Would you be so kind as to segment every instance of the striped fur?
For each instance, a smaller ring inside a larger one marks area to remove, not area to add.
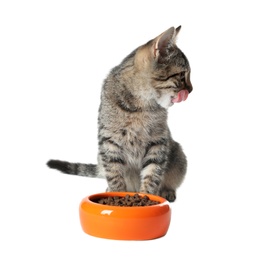
[[[65,173],[82,176],[106,178],[108,185],[108,191],[128,191],[148,193],[160,195],[173,202],[176,198],[176,190],[184,180],[187,168],[187,159],[180,145],[173,140],[167,124],[167,109],[173,105],[172,100],[181,89],[187,89],[189,93],[193,90],[190,80],[190,68],[189,63],[185,55],[176,45],[176,39],[181,27],[176,28],[172,27],[154,39],[139,47],[124,59],[119,66],[114,67],[104,81],[102,89],[98,120],[98,135],[99,145],[97,165],[73,163],[57,160],[51,160],[47,163],[50,168],[57,169]]]

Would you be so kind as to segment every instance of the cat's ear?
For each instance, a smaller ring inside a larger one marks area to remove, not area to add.
[[[180,26],[175,29],[174,27],[171,27],[160,35],[154,39],[153,50],[153,52],[154,58],[158,58],[160,56],[166,56],[170,49],[175,43],[176,42],[176,38],[181,28],[181,26]]]

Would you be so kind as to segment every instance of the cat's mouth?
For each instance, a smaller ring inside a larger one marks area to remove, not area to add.
[[[180,90],[177,95],[177,97],[173,98],[172,97],[172,101],[171,99],[172,103],[179,103],[186,100],[189,94],[189,91],[184,89],[182,90]]]

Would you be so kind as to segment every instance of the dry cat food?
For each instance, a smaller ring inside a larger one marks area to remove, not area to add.
[[[123,206],[127,207],[138,206],[149,206],[159,204],[160,202],[153,200],[150,199],[147,195],[141,196],[139,194],[129,195],[127,194],[125,197],[115,196],[100,198],[97,199],[93,201],[93,202],[105,205],[116,206]]]

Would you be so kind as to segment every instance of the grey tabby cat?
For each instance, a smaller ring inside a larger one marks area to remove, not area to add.
[[[103,85],[98,119],[98,138],[99,142],[98,165],[90,164],[73,163],[57,160],[51,160],[46,164],[51,168],[57,169],[65,173],[82,176],[106,178],[108,185],[107,191],[128,191],[155,194],[163,197],[172,203],[176,198],[176,190],[183,182],[187,168],[187,160],[180,145],[173,140],[167,124],[167,109],[175,103],[184,101],[192,90],[190,79],[190,68],[189,63],[185,55],[176,45],[176,39],[181,27],[175,28],[171,27],[154,39],[139,47],[130,54],[117,66],[111,70]]]

